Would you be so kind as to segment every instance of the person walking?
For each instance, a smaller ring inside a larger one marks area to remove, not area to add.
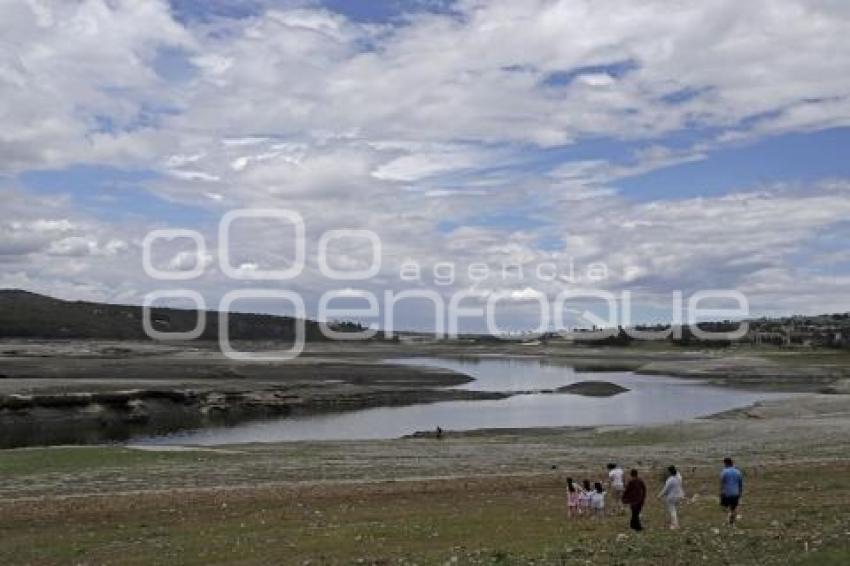
[[[642,531],[643,527],[641,523],[640,516],[646,497],[646,487],[644,481],[638,477],[638,472],[635,468],[630,471],[630,479],[626,485],[622,499],[623,503],[629,505],[631,510],[630,528],[636,531]]]
[[[677,505],[685,496],[682,481],[682,477],[674,465],[668,466],[668,476],[662,489],[658,496],[664,502],[667,513],[668,525],[671,530],[679,529],[677,509]]]
[[[579,514],[590,513],[591,495],[592,489],[591,484],[589,479],[583,479],[579,497]]]
[[[616,513],[622,513],[623,509],[622,498],[624,491],[624,471],[617,463],[610,463],[607,465],[609,482],[609,488],[613,496],[614,501],[613,510]]]
[[[721,506],[728,510],[728,519],[729,525],[734,525],[737,517],[737,510],[743,491],[743,480],[742,473],[734,465],[732,458],[726,457],[723,462],[724,468],[720,476],[720,502]]]
[[[575,483],[571,477],[567,479],[567,491],[566,495],[567,503],[567,509],[568,519],[582,514],[582,509],[580,505],[582,488]]]
[[[605,492],[601,482],[595,482],[593,491],[591,492],[590,497],[591,510],[594,518],[600,519],[604,516],[605,500]]]

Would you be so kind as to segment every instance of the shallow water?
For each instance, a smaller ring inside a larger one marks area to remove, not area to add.
[[[581,381],[602,380],[618,384],[631,390],[612,397],[602,398],[568,394],[521,394],[502,400],[442,402],[401,407],[372,408],[342,413],[293,417],[178,433],[165,436],[136,439],[133,443],[167,445],[182,444],[211,445],[262,442],[315,440],[378,439],[395,438],[440,426],[447,430],[468,430],[484,428],[518,428],[568,426],[625,425],[667,423],[685,420],[747,405],[759,400],[789,396],[784,394],[743,391],[707,385],[691,380],[661,376],[647,376],[626,372],[602,372],[580,373],[567,366],[551,365],[528,359],[493,359],[455,360],[436,358],[413,358],[391,362],[447,368],[468,374],[476,380],[461,387],[466,389],[494,391],[528,391],[554,388]]]

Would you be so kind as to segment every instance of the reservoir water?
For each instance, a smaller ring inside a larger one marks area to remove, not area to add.
[[[756,401],[788,396],[788,394],[745,391],[709,385],[690,379],[641,375],[630,372],[601,372],[581,373],[568,366],[547,364],[535,359],[501,358],[485,358],[466,360],[435,358],[409,358],[390,362],[446,368],[468,374],[476,380],[458,387],[473,390],[500,391],[520,391],[524,393],[500,400],[454,401],[398,407],[371,408],[339,413],[293,417],[244,423],[231,427],[208,428],[134,440],[133,444],[164,445],[215,445],[262,442],[328,440],[387,439],[441,427],[445,430],[464,430],[495,428],[660,424],[686,420],[748,405]],[[589,380],[609,381],[630,389],[611,397],[593,397],[571,394],[533,392]]]

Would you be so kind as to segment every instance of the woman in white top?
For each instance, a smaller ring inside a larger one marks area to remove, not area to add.
[[[609,483],[609,487],[613,495],[614,503],[613,507],[615,512],[620,513],[624,510],[622,503],[622,498],[624,491],[624,471],[618,464],[614,463],[607,464]]]
[[[682,481],[682,477],[675,467],[671,465],[668,469],[668,476],[662,489],[658,497],[663,500],[666,507],[669,525],[669,529],[676,529],[679,527],[677,511],[677,505],[685,496]]]

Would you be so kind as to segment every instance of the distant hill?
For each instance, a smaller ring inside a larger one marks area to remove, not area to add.
[[[0,337],[64,338],[133,339],[147,339],[142,322],[142,307],[136,306],[62,300],[22,290],[0,290]],[[295,319],[291,317],[242,313],[231,313],[229,320],[230,338],[237,340],[290,340],[294,337]],[[190,331],[196,325],[197,313],[192,310],[167,308],[153,308],[151,313],[154,329],[164,332]],[[208,311],[205,330],[200,339],[218,339],[218,311]],[[307,341],[326,340],[315,321],[305,320],[305,337]]]

